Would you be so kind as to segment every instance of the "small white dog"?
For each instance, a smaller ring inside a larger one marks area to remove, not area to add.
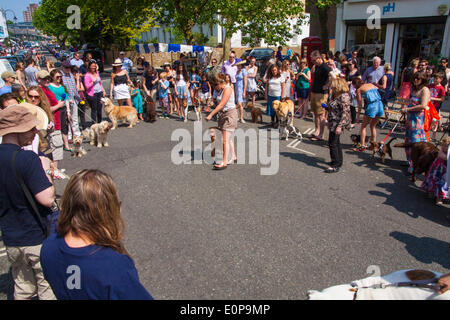
[[[108,147],[109,145],[107,141],[107,135],[108,133],[111,129],[111,124],[107,121],[102,121],[102,122],[94,124],[89,128],[90,144],[93,145],[97,145],[98,148],[102,148],[102,146]]]

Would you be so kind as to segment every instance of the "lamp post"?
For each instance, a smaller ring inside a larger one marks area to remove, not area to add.
[[[2,13],[5,19],[5,22],[7,22],[7,12],[11,12],[12,13],[14,17],[13,16],[14,25],[17,21],[17,18],[14,11],[10,9],[6,9],[0,8],[0,10]],[[7,23],[6,23],[8,30],[9,28],[9,27]]]

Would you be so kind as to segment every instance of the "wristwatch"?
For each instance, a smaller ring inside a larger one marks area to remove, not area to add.
[[[45,170],[45,173],[48,175],[52,176],[52,171],[50,169],[46,169],[48,170]]]

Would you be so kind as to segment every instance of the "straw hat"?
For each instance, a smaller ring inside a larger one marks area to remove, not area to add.
[[[242,60],[242,61],[237,62],[232,65],[232,66],[243,65],[247,63],[247,61],[246,60]]]
[[[38,119],[38,123],[35,127],[39,130],[46,130],[48,126],[49,120],[47,115],[45,111],[41,108],[32,104],[24,102],[18,105],[26,108]]]
[[[122,66],[123,64],[121,59],[119,58],[117,58],[112,65],[113,67],[116,66]]]
[[[18,105],[8,106],[6,109],[0,111],[0,136],[4,136],[8,134],[15,133],[24,133],[29,131],[38,125],[38,119],[25,107]]]

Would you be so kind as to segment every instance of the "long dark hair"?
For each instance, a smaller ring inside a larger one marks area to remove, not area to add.
[[[269,68],[267,75],[267,79],[277,78],[281,77],[281,73],[280,69],[276,64],[272,64]],[[277,68],[278,72],[278,76],[275,76],[273,73],[273,69],[276,68]]]
[[[180,80],[180,76],[178,75],[180,75],[179,70],[180,67],[183,67],[182,72],[183,77],[185,82],[189,81],[189,79],[186,67],[185,65],[180,63],[177,67],[176,74],[176,80],[178,81]]]
[[[416,72],[413,76],[411,80],[411,84],[414,91],[419,91],[428,85],[429,81],[429,77],[427,73],[422,71],[423,72]],[[415,83],[415,79],[419,79],[421,80],[420,85],[416,86]]]

